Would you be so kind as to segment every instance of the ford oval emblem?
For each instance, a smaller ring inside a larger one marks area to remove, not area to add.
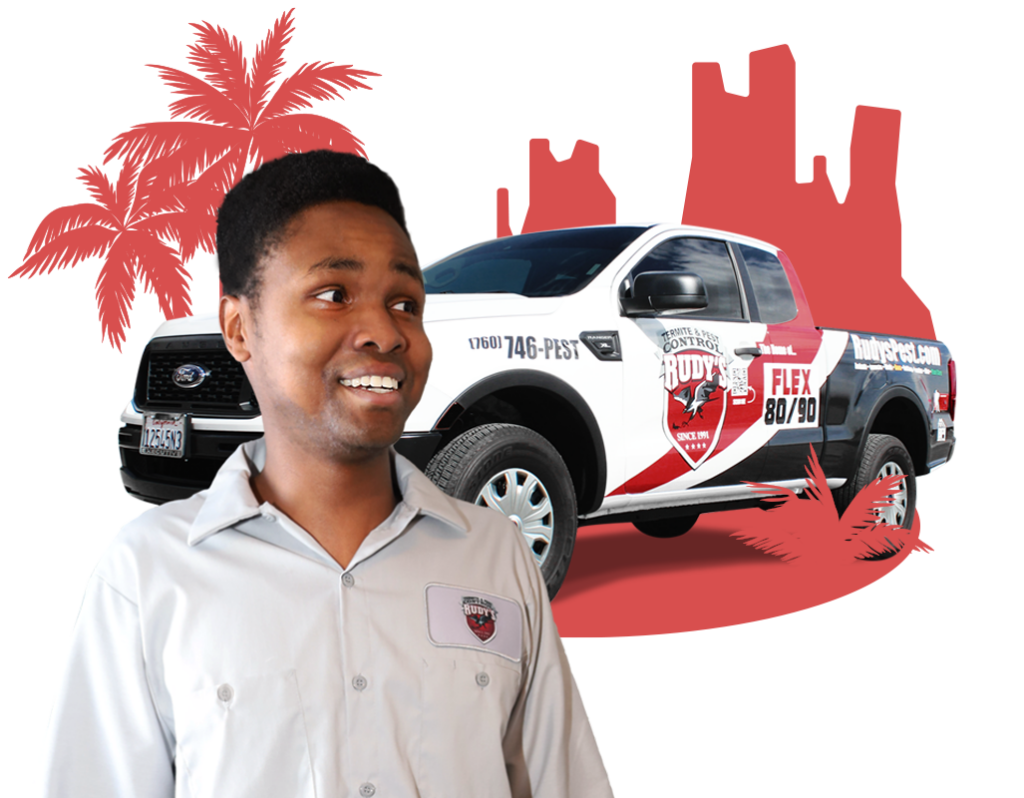
[[[202,384],[211,373],[201,366],[193,364],[186,364],[180,366],[173,372],[172,379],[175,385],[181,388],[188,389],[196,388]]]

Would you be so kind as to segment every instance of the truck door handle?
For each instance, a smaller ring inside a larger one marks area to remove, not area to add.
[[[762,355],[762,350],[757,347],[740,347],[733,350],[737,356],[750,355],[754,357],[758,357]]]

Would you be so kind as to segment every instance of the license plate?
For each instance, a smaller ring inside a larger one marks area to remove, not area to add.
[[[139,450],[141,454],[146,455],[179,458],[183,458],[185,451],[186,427],[186,415],[152,415],[146,414],[144,418],[141,441]]]

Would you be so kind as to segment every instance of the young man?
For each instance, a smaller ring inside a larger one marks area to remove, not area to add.
[[[220,211],[217,237],[223,287],[219,318],[228,348],[245,369],[260,404],[266,435],[232,454],[207,492],[151,510],[125,528],[95,570],[76,628],[70,664],[53,719],[46,796],[254,798],[488,796],[603,798],[612,794],[557,634],[542,579],[522,536],[497,512],[450,499],[391,448],[422,393],[432,359],[423,326],[424,286],[396,187],[384,173],[356,156],[316,151],[267,163],[229,192]]]

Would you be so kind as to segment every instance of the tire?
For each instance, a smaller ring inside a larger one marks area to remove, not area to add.
[[[905,476],[903,488],[896,496],[898,502],[885,510],[882,516],[883,520],[908,529],[912,527],[916,506],[916,479],[913,462],[908,451],[900,440],[890,435],[869,434],[858,472],[842,487],[833,492],[837,508],[840,513],[844,512],[857,493],[880,476],[901,473]]]
[[[577,527],[577,509],[573,482],[562,458],[552,444],[533,430],[513,424],[485,424],[466,431],[454,439],[431,459],[424,472],[441,490],[453,497],[498,510],[510,518],[523,533],[539,567],[550,598],[554,598],[565,577],[573,551]],[[518,488],[510,496],[509,488],[514,482]]]
[[[679,537],[692,529],[699,517],[699,513],[690,516],[644,521],[634,521],[633,525],[642,533],[651,537],[665,539]]]

